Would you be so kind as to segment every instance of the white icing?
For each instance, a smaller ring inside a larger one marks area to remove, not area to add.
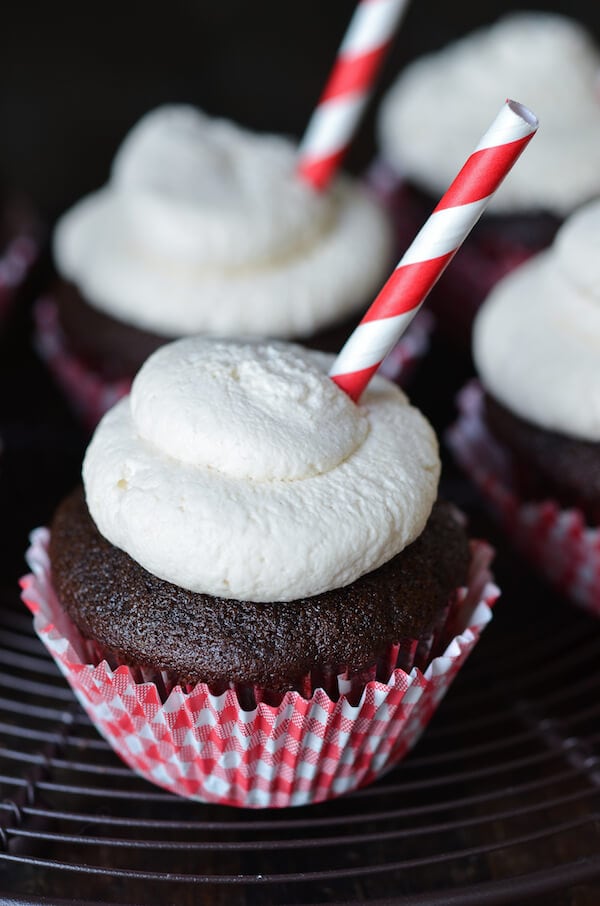
[[[368,429],[366,414],[358,407],[313,365],[309,369],[304,355],[298,355],[292,346],[283,357],[279,346],[215,342],[210,347],[195,342],[167,344],[156,353],[147,367],[143,367],[134,381],[131,397],[132,418],[141,436],[178,461],[206,468],[214,468],[230,476],[255,480],[295,480],[330,471],[350,456],[365,439]]]
[[[498,283],[478,313],[474,328],[474,358],[483,383],[490,393],[518,415],[543,428],[591,442],[600,442],[600,255],[600,202],[593,202],[571,217],[560,230],[552,247],[528,262]]]
[[[577,287],[579,291],[589,295],[596,306],[600,305],[600,202],[591,202],[580,209],[563,225],[555,237],[553,251],[559,268],[567,281]]]
[[[341,177],[330,192],[320,195],[309,188],[295,174],[296,150],[292,143],[277,136],[253,134],[223,120],[213,120],[189,106],[165,106],[146,115],[126,137],[115,159],[109,184],[79,202],[60,219],[54,235],[54,254],[59,274],[76,284],[90,304],[127,323],[170,337],[197,332],[225,335],[303,336],[366,305],[386,275],[391,247],[390,228],[383,214],[362,188]]]
[[[183,339],[158,351],[143,365],[129,396],[116,405],[101,421],[86,453],[83,476],[89,510],[101,534],[156,576],[193,591],[250,601],[294,600],[346,585],[391,559],[422,532],[436,497],[440,466],[436,438],[428,423],[394,384],[376,377],[356,407],[326,374],[333,357],[280,343],[229,343],[196,337]]]
[[[476,31],[436,53],[421,58],[405,69],[383,102],[379,120],[379,134],[383,157],[397,170],[435,196],[442,195],[507,97],[517,98],[537,114],[541,125],[537,135],[495,196],[488,209],[497,213],[549,211],[563,217],[600,192],[600,87],[599,78],[600,54],[582,25],[556,14],[530,12],[509,14],[495,24]]]

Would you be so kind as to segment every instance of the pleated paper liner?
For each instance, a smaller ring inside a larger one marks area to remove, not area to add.
[[[93,430],[107,410],[130,391],[132,381],[126,378],[111,380],[105,378],[69,349],[60,325],[56,303],[50,295],[39,300],[34,307],[35,341],[37,351],[75,412],[88,430]],[[429,312],[422,312],[383,363],[381,374],[405,387],[416,364],[428,351],[433,319]]]
[[[406,668],[396,667],[385,681],[376,677],[377,666],[356,678],[341,676],[324,680],[331,693],[308,682],[302,691],[287,692],[276,704],[268,702],[268,690],[253,690],[254,702],[243,701],[249,690],[215,690],[200,682],[188,691],[171,684],[167,676],[144,676],[126,666],[117,666],[97,657],[60,606],[51,584],[47,529],[34,531],[27,559],[33,572],[22,580],[23,598],[34,616],[34,627],[93,723],[122,759],[142,777],[179,795],[202,801],[248,807],[281,807],[320,802],[368,784],[398,762],[416,742],[491,617],[491,609],[499,593],[489,577],[490,547],[475,541],[468,587],[457,590],[446,613],[445,627],[438,629],[425,657],[418,643],[390,647]]]
[[[589,526],[584,514],[576,508],[566,509],[554,500],[532,501],[521,499],[513,482],[510,452],[499,444],[486,428],[483,411],[483,389],[475,380],[462,390],[458,399],[459,419],[448,432],[447,441],[456,459],[472,480],[513,543],[529,560],[539,573],[561,593],[596,617],[600,617],[600,527]]]

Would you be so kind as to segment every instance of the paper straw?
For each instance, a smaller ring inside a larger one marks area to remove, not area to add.
[[[356,402],[385,357],[402,335],[437,281],[481,215],[494,194],[537,130],[539,121],[532,112],[515,101],[507,100],[497,116],[398,264],[396,268],[339,354],[330,371],[330,377]]]
[[[371,94],[377,76],[408,0],[362,0],[358,4],[340,48],[326,87],[310,120],[299,150],[298,174],[317,190],[324,189],[335,175],[348,148]]]

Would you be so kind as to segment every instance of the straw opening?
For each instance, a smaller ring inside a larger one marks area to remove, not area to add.
[[[522,104],[511,99],[507,99],[507,104],[510,110],[522,119],[533,128],[537,129],[539,125],[538,117],[528,108]]]

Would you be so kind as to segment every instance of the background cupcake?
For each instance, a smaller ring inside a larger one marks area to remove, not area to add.
[[[473,354],[484,391],[471,387],[462,398],[463,414],[452,435],[452,444],[458,456],[495,507],[516,541],[560,588],[594,612],[600,614],[600,302],[599,290],[600,203],[594,201],[580,210],[562,226],[551,249],[536,256],[498,284],[484,304],[475,322]]]
[[[440,51],[418,59],[404,70],[382,103],[378,125],[381,167],[375,176],[396,212],[399,243],[405,246],[415,228],[448,185],[466,151],[477,139],[490,112],[505,95],[519,98],[537,112],[543,126],[534,147],[496,195],[475,234],[466,242],[460,257],[452,265],[431,302],[445,332],[466,343],[469,339],[471,322],[476,309],[496,281],[527,258],[549,244],[562,220],[583,203],[600,194],[600,176],[596,163],[600,148],[600,95],[598,90],[599,50],[583,26],[565,17],[548,13],[527,12],[510,14],[491,26],[481,28]]]
[[[391,262],[391,235],[386,216],[358,184],[343,176],[326,193],[318,193],[297,177],[295,145],[281,137],[253,134],[225,120],[213,120],[190,106],[165,106],[146,115],[126,137],[114,160],[109,184],[73,206],[57,223],[53,241],[54,260],[60,279],[52,303],[46,300],[38,317],[39,347],[65,380],[76,400],[87,382],[93,382],[109,404],[122,392],[147,356],[160,345],[175,337],[199,333],[220,336],[238,335],[301,338],[315,347],[337,349],[380,285]],[[64,372],[67,358],[72,373]]]
[[[192,338],[163,347],[148,360],[134,382],[132,393],[105,415],[87,451],[83,469],[86,498],[76,493],[60,507],[53,523],[48,559],[45,537],[38,534],[30,557],[36,576],[25,581],[25,599],[36,614],[37,628],[99,729],[128,763],[153,781],[193,798],[254,806],[300,804],[327,798],[368,782],[398,760],[416,739],[488,617],[495,590],[486,584],[488,555],[481,546],[472,553],[454,510],[436,503],[439,462],[435,437],[427,422],[394,385],[378,377],[358,407],[325,375],[330,358],[286,345],[225,343]],[[125,723],[115,717],[124,708],[131,714]],[[139,711],[140,694],[150,710]],[[212,725],[209,742],[203,729]]]

